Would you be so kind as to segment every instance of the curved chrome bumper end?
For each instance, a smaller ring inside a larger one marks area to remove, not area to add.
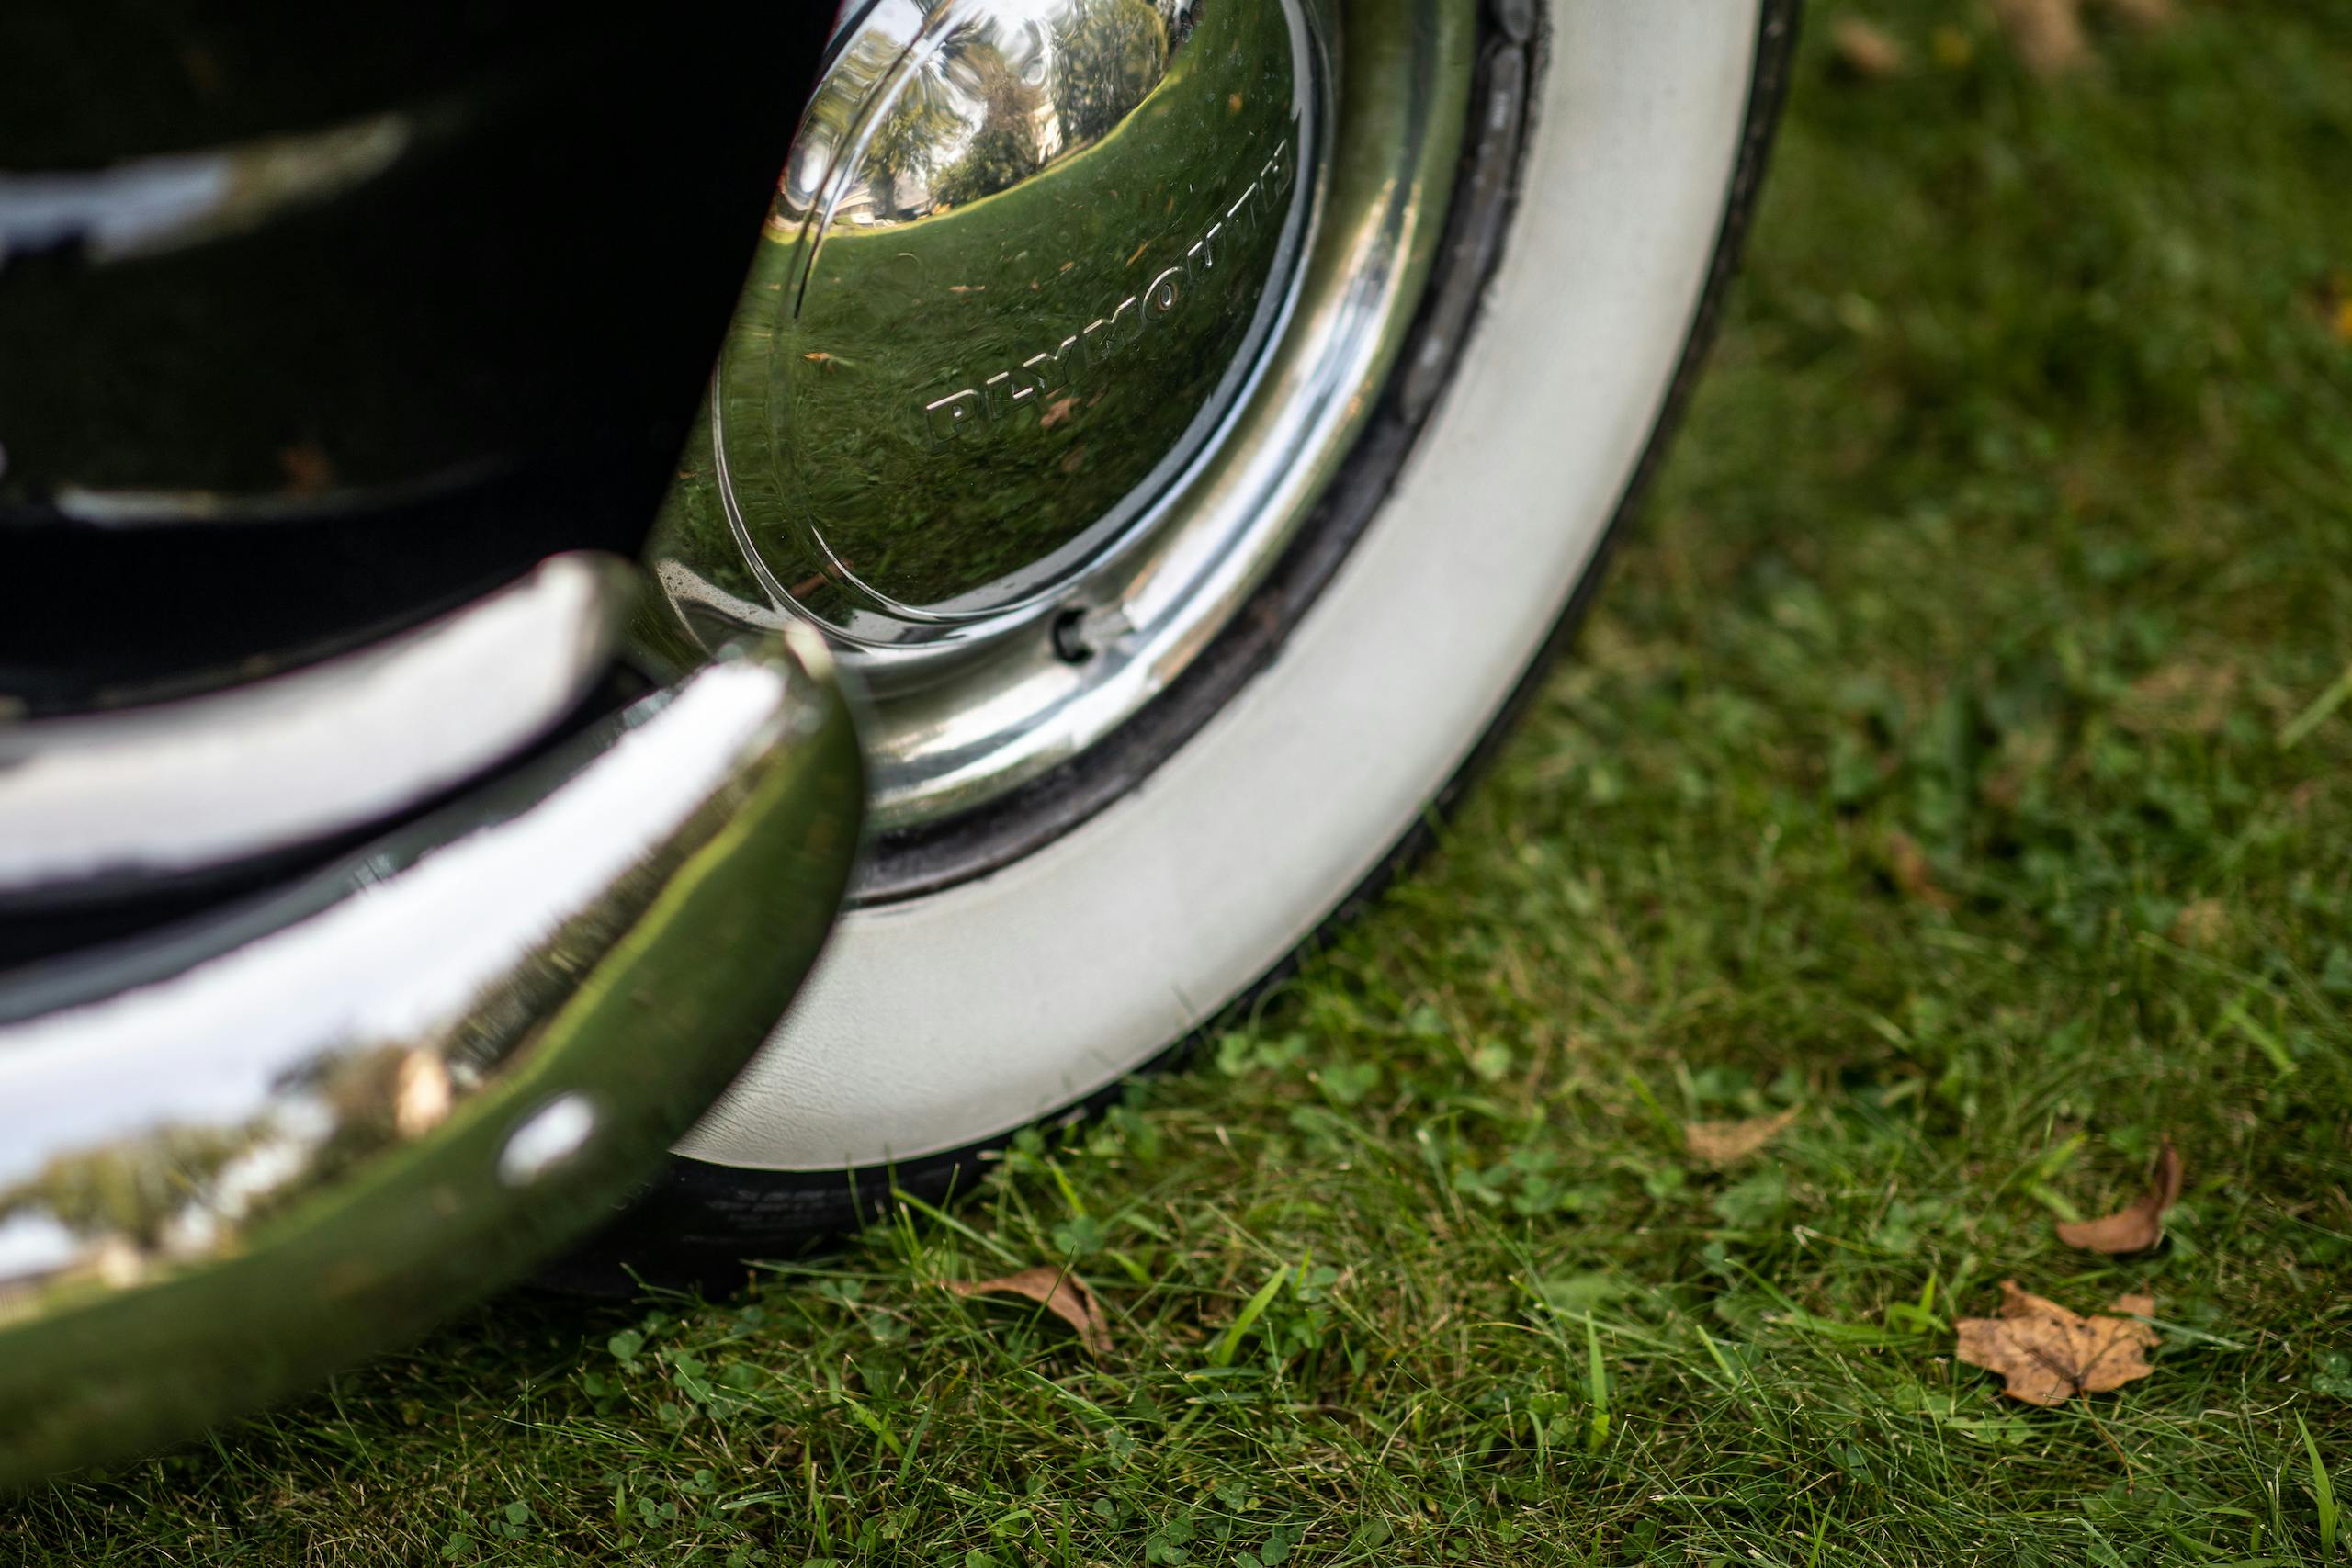
[[[856,847],[864,793],[858,749],[822,646],[812,635],[739,649],[482,791],[281,892],[206,921],[0,983],[0,1488],[171,1438],[316,1380],[514,1277],[604,1217],[718,1092],[781,1015],[830,928]]]

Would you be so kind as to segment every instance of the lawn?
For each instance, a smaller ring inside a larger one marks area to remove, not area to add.
[[[514,1295],[305,1401],[170,1453],[0,1505],[0,1560],[35,1563],[299,1562],[1000,1564],[2318,1563],[2352,1557],[2352,5],[2337,0],[2195,0],[2159,34],[2099,29],[2095,70],[2037,81],[1968,0],[1872,0],[1909,66],[1883,77],[1837,66],[1831,2],[1817,9],[1746,282],[1677,452],[1580,642],[1430,861],[1176,1075],[1074,1134],[1027,1141],[951,1214],[908,1212],[831,1257],[773,1269],[739,1298],[599,1307]],[[1956,1318],[1991,1313],[2006,1278],[2084,1312],[2144,1292],[2160,1337],[2149,1376],[2053,1409],[2021,1405],[1954,1356]],[[2128,1202],[2166,1136],[2187,1170],[2161,1250],[2110,1258],[2062,1245],[2052,1226]],[[1065,1263],[1099,1293],[1111,1343],[1098,1358],[1034,1308],[941,1285]],[[1691,1156],[1684,1124],[1797,1112],[1766,1148],[1719,1171]]]

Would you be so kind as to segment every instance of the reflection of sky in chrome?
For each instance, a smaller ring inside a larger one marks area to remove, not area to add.
[[[571,710],[607,657],[596,627],[608,592],[599,571],[561,558],[522,582],[458,615],[334,662],[166,705],[0,729],[0,811],[11,827],[0,844],[0,887],[17,891],[64,883],[91,868],[185,872],[394,815],[496,764]]]
[[[935,3],[927,7],[914,0],[876,0],[871,11],[872,25],[894,38],[910,39],[922,25],[927,11],[956,8],[959,0],[944,0],[944,5]],[[1017,24],[1025,21],[1043,22],[1071,7],[1072,0],[992,0],[987,10],[993,16]],[[843,6],[835,28],[836,33],[852,19],[858,7],[854,0]],[[1163,12],[1170,7],[1161,3]]]
[[[28,1209],[0,1218],[0,1281],[28,1278],[55,1271],[72,1263],[84,1247],[84,1240],[48,1213]]]
[[[1159,15],[1168,44],[1180,47],[1207,0],[875,0],[845,8],[836,24],[833,93],[877,91],[873,111],[854,134],[865,149],[852,155],[857,176],[836,186],[826,204],[827,221],[862,225],[922,216],[933,206],[935,183],[975,150],[1000,107],[991,107],[991,81],[1012,76],[1051,99],[1057,80],[1077,67],[1063,58],[1061,38],[1124,10]],[[783,187],[786,210],[808,213],[826,181],[840,173],[846,123],[824,128],[824,117],[814,108],[791,155]],[[1046,112],[1035,123],[1033,157],[1039,168],[1061,155],[1073,138],[1057,113]],[[883,160],[872,150],[888,143],[888,124],[900,116],[913,116],[926,146],[922,155]]]
[[[50,1156],[135,1136],[164,1123],[237,1125],[268,1108],[280,1079],[335,1043],[431,1043],[527,953],[649,856],[774,722],[778,709],[775,672],[750,664],[709,668],[594,763],[515,819],[452,843],[319,914],[174,978],[0,1031],[0,1103],[9,1107],[9,1126],[32,1132],[0,1151],[0,1190],[32,1176]],[[173,1020],[172,1039],[157,1038],[157,1017]],[[114,1089],[103,1098],[87,1092],[101,1078]]]
[[[869,7],[862,7],[858,0],[846,0],[832,28],[836,37],[855,20],[867,29],[905,44],[918,37],[930,15],[940,14],[956,22],[985,16],[1002,47],[1009,47],[1015,33],[1042,33],[1049,24],[1080,10],[1084,0],[989,0],[984,7],[963,0],[874,0]],[[1148,0],[1173,32],[1178,32],[1202,10],[1206,0]]]
[[[993,49],[1017,73],[1034,76],[1047,48],[1048,23],[1082,9],[1081,0],[988,0],[986,5],[956,6],[951,0],[949,6],[931,7],[951,25],[932,25],[932,40],[924,52],[957,54],[983,45]],[[874,12],[875,30],[899,42],[911,41],[922,32],[926,23],[926,9],[915,0],[882,0]]]

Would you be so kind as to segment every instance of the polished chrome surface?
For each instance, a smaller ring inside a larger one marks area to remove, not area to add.
[[[1273,0],[1201,0],[1179,62],[1219,24],[1239,30],[1280,13],[1321,74],[1304,108],[1297,198],[1312,209],[1307,254],[1252,378],[1213,440],[1142,515],[1046,597],[957,626],[945,646],[854,646],[844,653],[874,699],[865,720],[876,822],[886,828],[918,828],[982,805],[1081,751],[1140,709],[1179,675],[1241,607],[1296,534],[1366,419],[1408,330],[1443,220],[1462,141],[1476,28],[1472,0],[1337,0],[1301,7]],[[673,493],[651,548],[662,600],[639,625],[639,648],[660,667],[684,667],[698,649],[743,626],[773,626],[810,609],[735,546],[717,465],[694,462]],[[933,470],[842,467],[907,521],[909,535],[966,505],[976,491]],[[1083,213],[1041,217],[1029,244],[1058,268],[1064,231],[1087,232]],[[737,508],[747,523],[783,515],[792,498],[781,490],[752,495],[732,473]],[[856,384],[862,367],[804,360],[811,389]],[[986,425],[956,436],[952,450],[989,453]],[[718,411],[723,447],[730,408],[722,380]],[[1016,525],[1023,509],[991,502]]]
[[[1302,258],[1321,82],[1297,0],[883,0],[839,35],[791,152],[713,394],[714,463],[731,532],[768,587],[853,641],[894,645],[933,641],[1051,591],[1135,524],[1201,452],[1248,386]]]
[[[348,833],[415,807],[517,753],[573,711],[605,671],[636,592],[636,573],[615,558],[582,554],[551,558],[521,581],[440,619],[346,656],[211,694],[145,707],[0,726],[0,908],[14,899],[107,897]]]
[[[787,639],[736,646],[684,681],[563,745],[502,783],[286,891],[202,922],[0,983],[0,1488],[92,1457],[161,1440],[305,1383],[507,1280],[604,1216],[734,1073],[788,1001],[829,928],[856,843],[863,789],[857,747],[820,639],[800,627]]]
[[[231,147],[130,161],[102,169],[64,173],[0,172],[0,270],[13,254],[74,246],[85,259],[102,264],[176,249],[254,228],[279,212],[324,200],[386,173],[411,149],[419,130],[413,117],[396,112],[375,115],[301,135],[260,139]]]

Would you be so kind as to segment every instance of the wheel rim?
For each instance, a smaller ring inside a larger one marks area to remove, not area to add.
[[[1538,10],[1501,3],[1480,55],[1495,86],[1462,115],[1482,150],[1526,83],[1516,199],[1487,214],[1466,183],[1443,244],[1444,269],[1374,426],[1330,494],[1332,511],[1361,503],[1366,520],[1318,582],[1311,563],[1334,546],[1320,518],[1196,673],[1206,673],[1268,620],[1287,628],[1234,684],[1215,683],[1206,716],[1144,787],[1115,792],[1079,825],[994,874],[844,913],[810,987],[740,1081],[681,1145],[683,1181],[704,1174],[748,1227],[838,1180],[843,1168],[953,1159],[1102,1091],[1212,1020],[1373,879],[1480,744],[1575,595],[1590,589],[1595,554],[1657,457],[1663,415],[1687,389],[1751,202],[1785,68],[1794,0],[1659,6],[1579,0]],[[1479,232],[1508,234],[1466,316],[1448,309]],[[1154,728],[1190,697],[1173,691],[1143,721]],[[1421,410],[1430,365],[1443,372],[1443,397]]]
[[[868,690],[867,737],[876,825],[899,840],[1019,807],[1012,792],[1071,761],[1136,716],[1208,648],[1297,538],[1374,401],[1413,319],[1455,169],[1476,27],[1469,0],[1326,9],[1324,0],[1160,0],[1160,11],[1193,28],[1183,46],[1227,65],[1235,41],[1261,45],[1243,79],[1267,81],[1264,43],[1285,34],[1292,57],[1289,138],[1297,163],[1284,220],[1302,233],[1295,263],[1278,250],[1266,259],[1252,333],[1191,421],[1205,436],[1123,455],[1144,476],[1099,515],[1049,518],[1052,546],[974,592],[916,606],[820,568],[786,583],[796,558],[771,541],[808,533],[807,495],[787,495],[794,455],[766,465],[740,432],[743,410],[773,425],[775,410],[729,393],[762,370],[804,407],[841,376],[815,339],[775,329],[783,278],[755,270],[718,382],[718,416],[697,438],[650,549],[666,601],[644,642],[674,659],[795,615],[824,624]],[[901,488],[965,483],[1002,467],[963,445],[992,416],[985,378],[974,388],[959,364],[922,389],[958,384],[918,404],[958,433],[897,473],[924,476]],[[1096,15],[1145,0],[946,0],[940,25],[992,26],[1005,17]],[[825,178],[817,155],[796,156],[768,231],[788,262]],[[1242,152],[1161,176],[1224,192],[1240,167],[1265,186],[1284,176],[1245,141]],[[930,883],[989,869],[1002,855],[981,846],[926,867]],[[1204,71],[1170,72],[1134,112],[1187,88],[1202,102]],[[895,0],[855,19],[835,47],[838,62],[896,8]],[[1153,242],[1170,253],[1200,248],[1188,227],[1172,225]],[[842,114],[820,92],[802,148]],[[878,440],[910,446],[903,428]],[[1035,184],[1071,177],[1049,167]],[[993,840],[1035,842],[1035,830]]]

